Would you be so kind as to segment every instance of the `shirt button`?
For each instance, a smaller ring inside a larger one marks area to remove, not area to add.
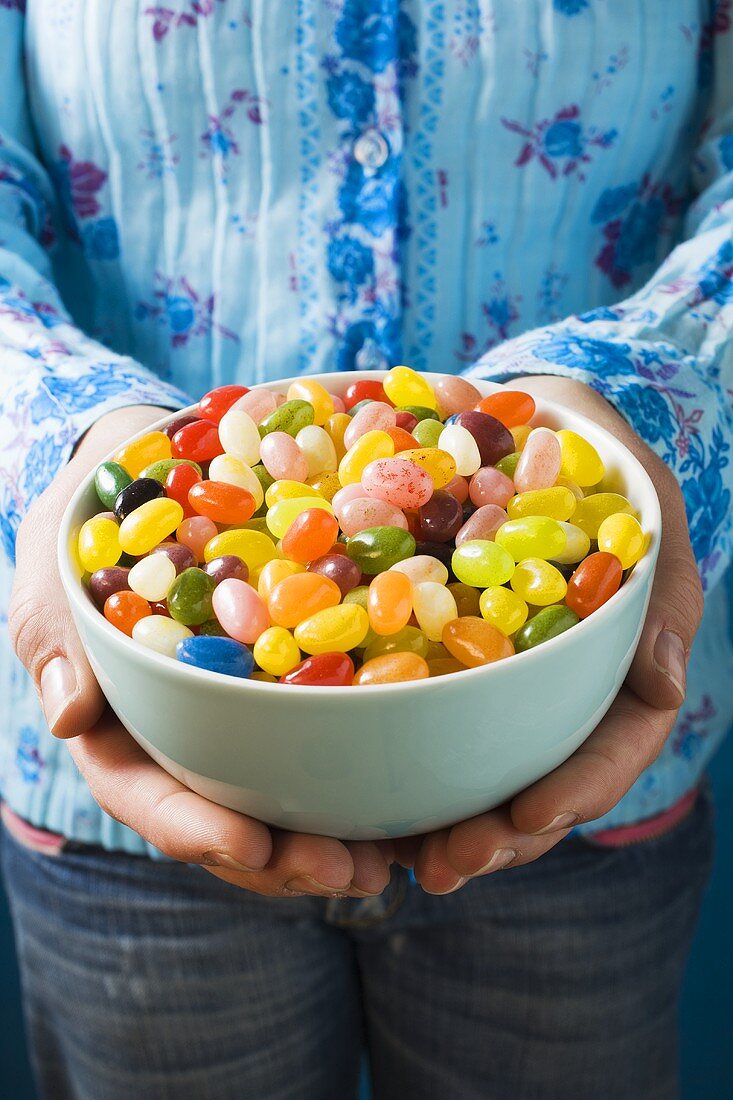
[[[357,369],[361,371],[378,370],[384,370],[388,369],[388,364],[386,358],[380,350],[376,342],[371,338],[367,338],[360,350],[356,353],[355,360],[355,365]]]
[[[370,128],[360,135],[354,145],[354,155],[356,160],[366,169],[374,171],[383,166],[389,157],[389,146],[385,137],[378,129]]]

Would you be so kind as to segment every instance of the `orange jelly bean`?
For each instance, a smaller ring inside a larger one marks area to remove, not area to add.
[[[355,675],[353,681],[354,686],[363,686],[393,683],[430,678],[430,672],[427,662],[417,654],[404,652],[380,655],[364,663]]]
[[[291,560],[304,563],[317,559],[330,551],[336,541],[339,530],[338,522],[334,516],[320,508],[310,508],[300,513],[289,527],[282,540],[282,550],[285,557]]]
[[[431,677],[436,677],[446,675],[465,670],[466,666],[454,657],[439,657],[427,661]]]
[[[502,422],[506,427],[510,428],[528,423],[535,411],[535,401],[530,395],[521,391],[505,390],[503,389],[484,398],[476,406],[477,410],[490,415]]]
[[[621,585],[623,571],[621,563],[615,555],[602,551],[591,554],[580,563],[573,573],[568,583],[565,602],[582,620],[597,610],[614,595]]]
[[[320,611],[337,606],[341,601],[341,590],[334,581],[317,573],[303,572],[283,578],[272,590],[267,601],[268,610],[273,623],[289,628],[293,628]]]
[[[466,616],[451,621],[445,625],[442,634],[442,641],[449,653],[467,667],[476,667],[503,659],[514,654],[515,650],[511,641],[497,628],[480,617]]]
[[[106,619],[119,630],[131,637],[134,625],[143,618],[150,616],[152,612],[150,605],[144,598],[129,590],[124,590],[112,594],[105,602],[103,612]]]
[[[413,607],[413,586],[409,577],[398,571],[387,570],[376,576],[369,586],[368,601],[367,607],[370,625],[376,634],[383,636],[395,634],[406,626],[410,619]]]
[[[401,427],[396,426],[386,429],[386,433],[392,438],[395,446],[395,454],[405,450],[415,449],[419,447],[419,443],[414,436]]]
[[[220,481],[205,480],[199,481],[190,488],[188,495],[188,501],[196,513],[223,525],[247,523],[257,509],[254,495],[240,486]]]

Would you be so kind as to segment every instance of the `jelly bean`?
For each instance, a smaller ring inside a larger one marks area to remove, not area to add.
[[[218,428],[219,437],[223,448],[226,453],[234,456],[247,465],[252,466],[257,463],[260,457],[260,445],[261,441],[260,432],[253,419],[244,410],[237,408],[232,408],[223,416]]]
[[[398,652],[379,656],[365,662],[356,673],[353,680],[354,686],[368,686],[420,680],[429,678],[430,672],[427,664],[423,658],[414,653]]]
[[[343,441],[347,450],[351,449],[357,441],[369,431],[385,431],[396,426],[396,415],[392,406],[383,402],[371,401],[354,415],[344,434]]]
[[[254,667],[254,659],[249,649],[238,641],[227,637],[202,635],[183,639],[176,644],[176,659],[190,666],[244,679],[251,677]]]
[[[458,580],[473,587],[485,588],[490,586],[503,584],[510,580],[515,569],[513,557],[501,546],[494,542],[486,540],[471,540],[464,543],[452,553],[452,570]]]
[[[123,590],[110,595],[104,605],[103,612],[106,619],[119,630],[132,638],[135,625],[145,617],[152,617],[151,609],[148,601],[138,594],[129,590]]]
[[[556,486],[561,486],[567,488],[572,492],[576,499],[576,501],[583,500],[585,495],[583,489],[570,479],[561,474],[559,474],[556,482]]]
[[[343,486],[361,481],[364,470],[373,462],[380,459],[394,457],[394,443],[388,434],[382,431],[371,431],[360,437],[354,445],[346,452],[339,465],[338,473]]]
[[[183,509],[184,518],[190,518],[198,513],[189,500],[189,491],[195,485],[201,482],[201,477],[192,466],[185,465],[172,469],[165,480],[165,490],[166,496],[178,502]]]
[[[514,636],[514,641],[516,652],[523,652],[558,636],[578,623],[579,619],[576,613],[569,608],[562,605],[558,605],[544,608],[526,623]]]
[[[475,438],[467,428],[462,426],[457,422],[444,428],[440,436],[440,447],[452,455],[456,463],[457,473],[463,476],[472,476],[479,470],[482,465],[481,455]]]
[[[439,441],[442,437],[444,430],[443,424],[439,421],[430,419],[426,419],[416,425],[412,434],[416,442],[418,448],[424,448],[437,447]]]
[[[520,519],[509,520],[498,529],[495,535],[495,542],[509,552],[515,562],[530,557],[556,560],[558,554],[562,554],[567,544],[567,536],[559,522],[549,517],[539,516],[531,516]]]
[[[391,567],[391,571],[397,571],[406,575],[414,585],[429,581],[444,585],[448,580],[449,573],[443,562],[432,556],[422,554],[402,560]]]
[[[302,378],[290,384],[287,393],[288,401],[300,400],[309,403],[313,409],[314,417],[313,423],[318,426],[322,426],[334,413],[334,401],[332,396],[320,382],[310,378]]]
[[[212,618],[212,595],[216,587],[215,580],[200,568],[192,567],[176,577],[167,596],[167,605],[171,617],[187,626],[197,626]]]
[[[247,582],[231,578],[223,581],[214,588],[212,598],[213,608],[217,618],[229,635],[239,641],[248,644],[253,644],[270,624],[270,620],[267,607],[258,594]]]
[[[567,590],[567,583],[561,572],[549,562],[539,557],[531,557],[518,562],[510,582],[513,591],[527,603],[536,606],[545,606],[559,602],[564,598]]]
[[[424,581],[414,586],[413,593],[413,601],[415,616],[419,626],[430,640],[437,641],[441,639],[443,630],[446,624],[458,616],[456,601],[452,593],[445,585],[430,581]]]
[[[337,492],[341,490],[341,484],[337,472],[333,471],[325,471],[315,477],[309,479],[307,484],[326,500],[332,501]]]
[[[388,400],[381,382],[375,379],[364,378],[352,383],[347,389],[344,396],[344,402],[346,410],[349,410],[362,401],[366,399],[383,402]]]
[[[253,389],[237,401],[232,407],[247,413],[257,425],[278,408],[278,400],[273,392],[263,389]]]
[[[462,582],[453,582],[447,586],[449,591],[455,600],[457,617],[466,616],[478,616],[480,613],[479,590]]]
[[[417,417],[411,413],[403,410],[396,410],[396,426],[409,433],[411,433],[419,422]]]
[[[405,450],[414,449],[418,447],[417,439],[411,434],[402,428],[396,426],[385,430],[393,441],[395,454]]]
[[[217,523],[225,525],[245,523],[251,518],[256,509],[254,497],[248,490],[223,482],[204,480],[192,486],[188,495],[189,502],[198,514],[205,516]]]
[[[255,501],[255,506],[258,510],[264,502],[264,491],[263,486],[259,478],[252,468],[234,456],[224,454],[214,457],[209,466],[209,479],[234,485],[251,493]]]
[[[414,450],[400,452],[401,460],[413,462],[424,470],[430,475],[434,489],[443,489],[457,474],[455,461],[451,455],[439,448],[419,448]]]
[[[455,536],[456,548],[469,541],[480,540],[493,541],[497,531],[507,520],[507,514],[504,509],[494,504],[487,504],[478,508],[460,527]]]
[[[478,617],[466,616],[447,623],[443,629],[442,642],[451,655],[468,668],[477,667],[500,660],[513,655],[515,651],[512,642],[494,625]]]
[[[444,418],[459,413],[473,409],[481,399],[481,395],[477,388],[463,378],[454,376],[437,377],[433,384],[439,407]]]
[[[129,588],[148,602],[156,602],[165,600],[177,576],[175,565],[165,554],[151,554],[138,561],[130,570],[128,580]]]
[[[337,413],[330,417],[324,426],[324,429],[332,440],[336,451],[339,463],[344,456],[347,449],[343,441],[345,432],[351,421],[351,417],[345,413]]]
[[[615,513],[604,519],[599,528],[597,538],[599,550],[615,555],[619,560],[623,569],[628,569],[643,557],[646,546],[646,538],[640,524],[634,516],[621,513]]]
[[[267,683],[278,683],[277,678],[262,670],[257,670],[251,674],[250,680]]]
[[[514,442],[514,452],[521,452],[524,448],[532,430],[532,426],[524,424],[509,428]]]
[[[216,619],[211,619],[198,628],[198,636],[221,637],[228,637],[226,632]]]
[[[216,538],[218,531],[215,523],[206,517],[196,516],[183,520],[176,531],[177,541],[191,550],[195,556],[197,561],[205,561],[206,546]]]
[[[202,477],[202,469],[199,464],[187,459],[171,458],[157,461],[144,468],[140,476],[142,478],[152,478],[164,485],[172,469],[179,467],[187,467],[195,471],[199,478]]]
[[[120,492],[132,482],[132,477],[119,463],[109,461],[98,465],[95,475],[95,488],[97,495],[106,508],[113,509]]]
[[[116,500],[114,510],[116,517],[121,521],[133,511],[145,503],[164,496],[165,492],[164,487],[157,480],[146,478],[137,478],[128,485],[122,489]]]
[[[513,479],[518,493],[523,493],[529,490],[545,489],[554,485],[560,472],[561,454],[560,444],[556,433],[545,427],[533,429],[521,454],[516,467]]]
[[[291,628],[320,611],[337,606],[342,599],[341,590],[334,581],[317,573],[307,571],[286,576],[273,587],[267,599],[267,606],[272,622],[280,626]]]
[[[136,622],[132,630],[132,637],[134,641],[147,648],[175,659],[177,646],[180,641],[193,637],[192,631],[183,624],[162,615],[149,615]]]
[[[219,435],[218,426],[208,421],[198,420],[184,426],[176,432],[171,441],[173,457],[187,458],[195,461],[200,464],[209,461],[224,451]]]
[[[265,437],[260,444],[260,454],[262,463],[273,479],[278,480],[290,480],[298,482],[305,482],[308,475],[308,462],[294,438],[283,432],[273,432]]]
[[[267,527],[276,538],[282,538],[300,514],[306,511],[321,510],[331,516],[333,511],[332,505],[324,499],[316,496],[305,496],[298,498],[283,499],[268,509],[266,516]],[[330,544],[331,546],[336,538],[336,534],[334,534]]]
[[[245,562],[235,555],[223,555],[206,563],[204,570],[216,585],[226,579],[233,578],[245,581],[249,580],[249,570]]]
[[[363,498],[367,495],[361,483],[355,482],[341,488],[334,496],[331,501],[335,514],[339,520],[346,504],[354,500]]]
[[[545,489],[539,489],[523,492],[513,497],[507,505],[507,512],[510,519],[517,519],[529,516],[545,516],[558,520],[565,521],[569,520],[575,510],[577,502],[575,495],[567,488],[560,486],[556,486]]]
[[[295,574],[305,572],[305,566],[300,563],[282,559],[274,559],[259,566],[256,584],[257,592],[266,604],[272,592],[280,581]],[[250,583],[254,583],[254,577],[250,575]]]
[[[450,427],[458,426],[468,431],[476,443],[480,457],[480,461],[476,469],[480,466],[492,466],[514,450],[514,442],[510,432],[498,419],[481,412],[473,410],[459,414],[454,423]]]
[[[212,537],[206,544],[204,551],[204,559],[207,563],[217,557],[232,554],[242,559],[247,565],[251,575],[262,565],[280,556],[271,538],[259,531],[243,529],[223,532]]]
[[[404,457],[407,452],[403,452],[401,456],[379,459],[368,464],[362,473],[361,484],[365,495],[381,499],[399,508],[418,508],[429,501],[434,490],[432,477],[426,469]]]
[[[252,472],[260,483],[263,493],[263,494],[273,485],[275,480],[261,462],[252,466]]]
[[[191,414],[183,414],[168,422],[161,430],[172,440],[174,435],[182,428],[199,421],[199,417]]]
[[[578,502],[573,517],[573,523],[587,534],[592,540],[597,539],[600,527],[603,521],[615,513],[622,513],[637,516],[635,510],[629,501],[623,496],[613,493],[598,493],[587,497]]]
[[[623,570],[622,564],[614,554],[605,552],[596,552],[585,558],[576,569],[568,582],[565,600],[567,605],[579,618],[584,619],[597,610],[613,596],[621,585]]]
[[[337,584],[343,597],[354,588],[361,583],[362,576],[359,566],[344,553],[329,552],[310,562],[308,570],[331,580]]]
[[[385,394],[392,403],[397,406],[417,405],[433,409],[437,409],[437,399],[434,391],[426,379],[407,366],[395,366],[387,373],[382,382]]]
[[[273,626],[266,629],[259,637],[254,645],[254,658],[261,669],[276,677],[285,675],[294,669],[301,661],[301,653],[291,633],[281,626]]]
[[[446,675],[453,674],[457,672],[465,671],[466,666],[460,661],[453,657],[448,656],[444,658],[437,658],[427,661],[431,678]]]
[[[366,609],[354,603],[343,603],[336,606],[322,610],[298,624],[295,630],[295,640],[301,650],[312,655],[337,651],[344,652],[360,646],[365,639],[369,629],[369,621]]]
[[[495,505],[505,510],[508,502],[515,494],[515,488],[512,480],[498,469],[493,467],[485,467],[478,470],[472,478],[469,484],[469,495],[472,503],[479,507],[487,505]]]
[[[239,400],[250,391],[246,386],[231,384],[218,387],[205,394],[200,400],[198,406],[198,411],[200,418],[218,424],[226,412]]]
[[[553,554],[552,559],[556,565],[573,565],[586,555],[590,549],[590,540],[584,531],[572,523],[566,523],[560,520],[560,525],[565,533],[566,542],[564,550]]]
[[[338,537],[339,525],[334,516],[320,507],[312,507],[302,512],[295,518],[282,538],[282,551],[286,558],[305,563],[320,557],[331,549]]]
[[[367,497],[361,497],[347,502],[341,509],[339,520],[342,531],[347,537],[351,537],[361,531],[375,526],[398,527],[407,531],[408,525],[404,513],[393,505],[383,500]]]
[[[346,653],[338,652],[330,652],[308,657],[279,680],[281,684],[300,686],[323,687],[343,687],[350,686],[353,680],[354,672],[354,665],[352,660]]]
[[[349,540],[347,547],[348,556],[358,564],[364,574],[373,575],[384,571],[401,561],[414,555],[416,544],[414,537],[408,532],[394,527],[377,526],[360,532]]]
[[[483,591],[479,598],[479,609],[482,617],[508,636],[513,634],[524,625],[527,619],[529,610],[526,601],[511,589],[501,586],[491,586]]]
[[[172,457],[171,440],[162,431],[153,431],[123,446],[114,457],[114,461],[120,465],[130,474],[133,479],[138,477],[144,468],[155,461]]]
[[[323,499],[318,490],[308,483],[294,481],[287,479],[282,479],[271,484],[265,494],[265,503],[268,509],[284,500],[301,499],[306,498]]]
[[[296,442],[305,458],[308,466],[308,478],[311,479],[324,472],[333,472],[337,471],[338,461],[335,446],[331,438],[322,426],[310,425],[300,430],[296,437]]]
[[[98,608],[102,609],[108,597],[118,592],[128,590],[130,586],[128,581],[129,569],[119,566],[96,569],[89,578],[89,591]]]
[[[496,469],[510,479],[513,479],[521,454],[519,451],[515,451],[496,463]]]
[[[177,576],[186,569],[195,566],[198,560],[196,556],[190,548],[184,544],[166,541],[161,543],[150,551],[151,554],[164,554],[171,560],[175,568]]]
[[[430,420],[439,424],[442,423],[439,414],[435,408],[417,405],[406,405],[400,407],[395,410],[396,414],[403,413],[407,413],[415,418],[418,424],[422,423],[426,420]],[[416,430],[413,427],[412,431]]]
[[[438,542],[447,542],[454,539],[463,524],[463,510],[461,505],[452,495],[441,490],[436,490],[430,500],[419,508],[417,519],[417,537],[423,540]]]
[[[469,500],[469,483],[465,478],[457,474],[445,487],[445,491],[452,495],[463,505]]]
[[[114,519],[97,516],[86,521],[81,528],[78,537],[78,554],[81,564],[85,570],[91,573],[103,568],[115,566],[119,560],[122,552],[120,541],[120,528]]]
[[[264,437],[275,432],[284,433],[294,438],[302,428],[314,423],[315,415],[313,406],[307,401],[296,399],[287,401],[262,421],[259,426],[260,435]]]
[[[369,586],[368,607],[369,622],[373,631],[380,636],[395,634],[406,626],[412,613],[413,584],[405,574],[389,570],[377,575]]]
[[[417,627],[407,625],[400,630],[390,635],[376,636],[364,651],[363,660],[367,661],[384,654],[403,652],[415,653],[419,656],[426,658],[429,651],[430,645],[427,635]]]
[[[592,486],[598,484],[604,476],[605,472],[604,464],[594,446],[580,435],[568,429],[562,429],[557,432],[557,437],[560,443],[561,451],[561,463],[560,472],[566,477],[571,479],[582,487]]]
[[[496,418],[508,428],[526,424],[530,421],[536,410],[535,402],[531,395],[519,390],[502,389],[481,399],[477,405],[478,410]]]

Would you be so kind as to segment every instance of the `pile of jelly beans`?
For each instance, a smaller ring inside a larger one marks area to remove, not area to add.
[[[405,366],[396,366],[380,381],[367,376],[351,384],[342,399],[308,377],[292,383],[285,394],[228,384],[205,394],[194,411],[128,444],[96,470],[95,487],[104,509],[81,526],[77,550],[91,596],[110,623],[145,647],[194,666],[236,676],[286,684],[331,686],[370,685],[440,676],[508,658],[560,635],[609,601],[644,552],[647,541],[631,502],[619,494],[599,490],[605,465],[593,445],[573,431],[531,425],[536,406],[530,394],[505,389],[484,397],[465,378],[437,376],[430,380]]]

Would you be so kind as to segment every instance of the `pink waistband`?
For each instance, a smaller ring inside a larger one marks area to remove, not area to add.
[[[692,809],[698,794],[698,788],[693,788],[671,807],[659,815],[630,825],[605,830],[590,834],[590,839],[597,844],[610,847],[619,847],[658,837],[672,828]]]

